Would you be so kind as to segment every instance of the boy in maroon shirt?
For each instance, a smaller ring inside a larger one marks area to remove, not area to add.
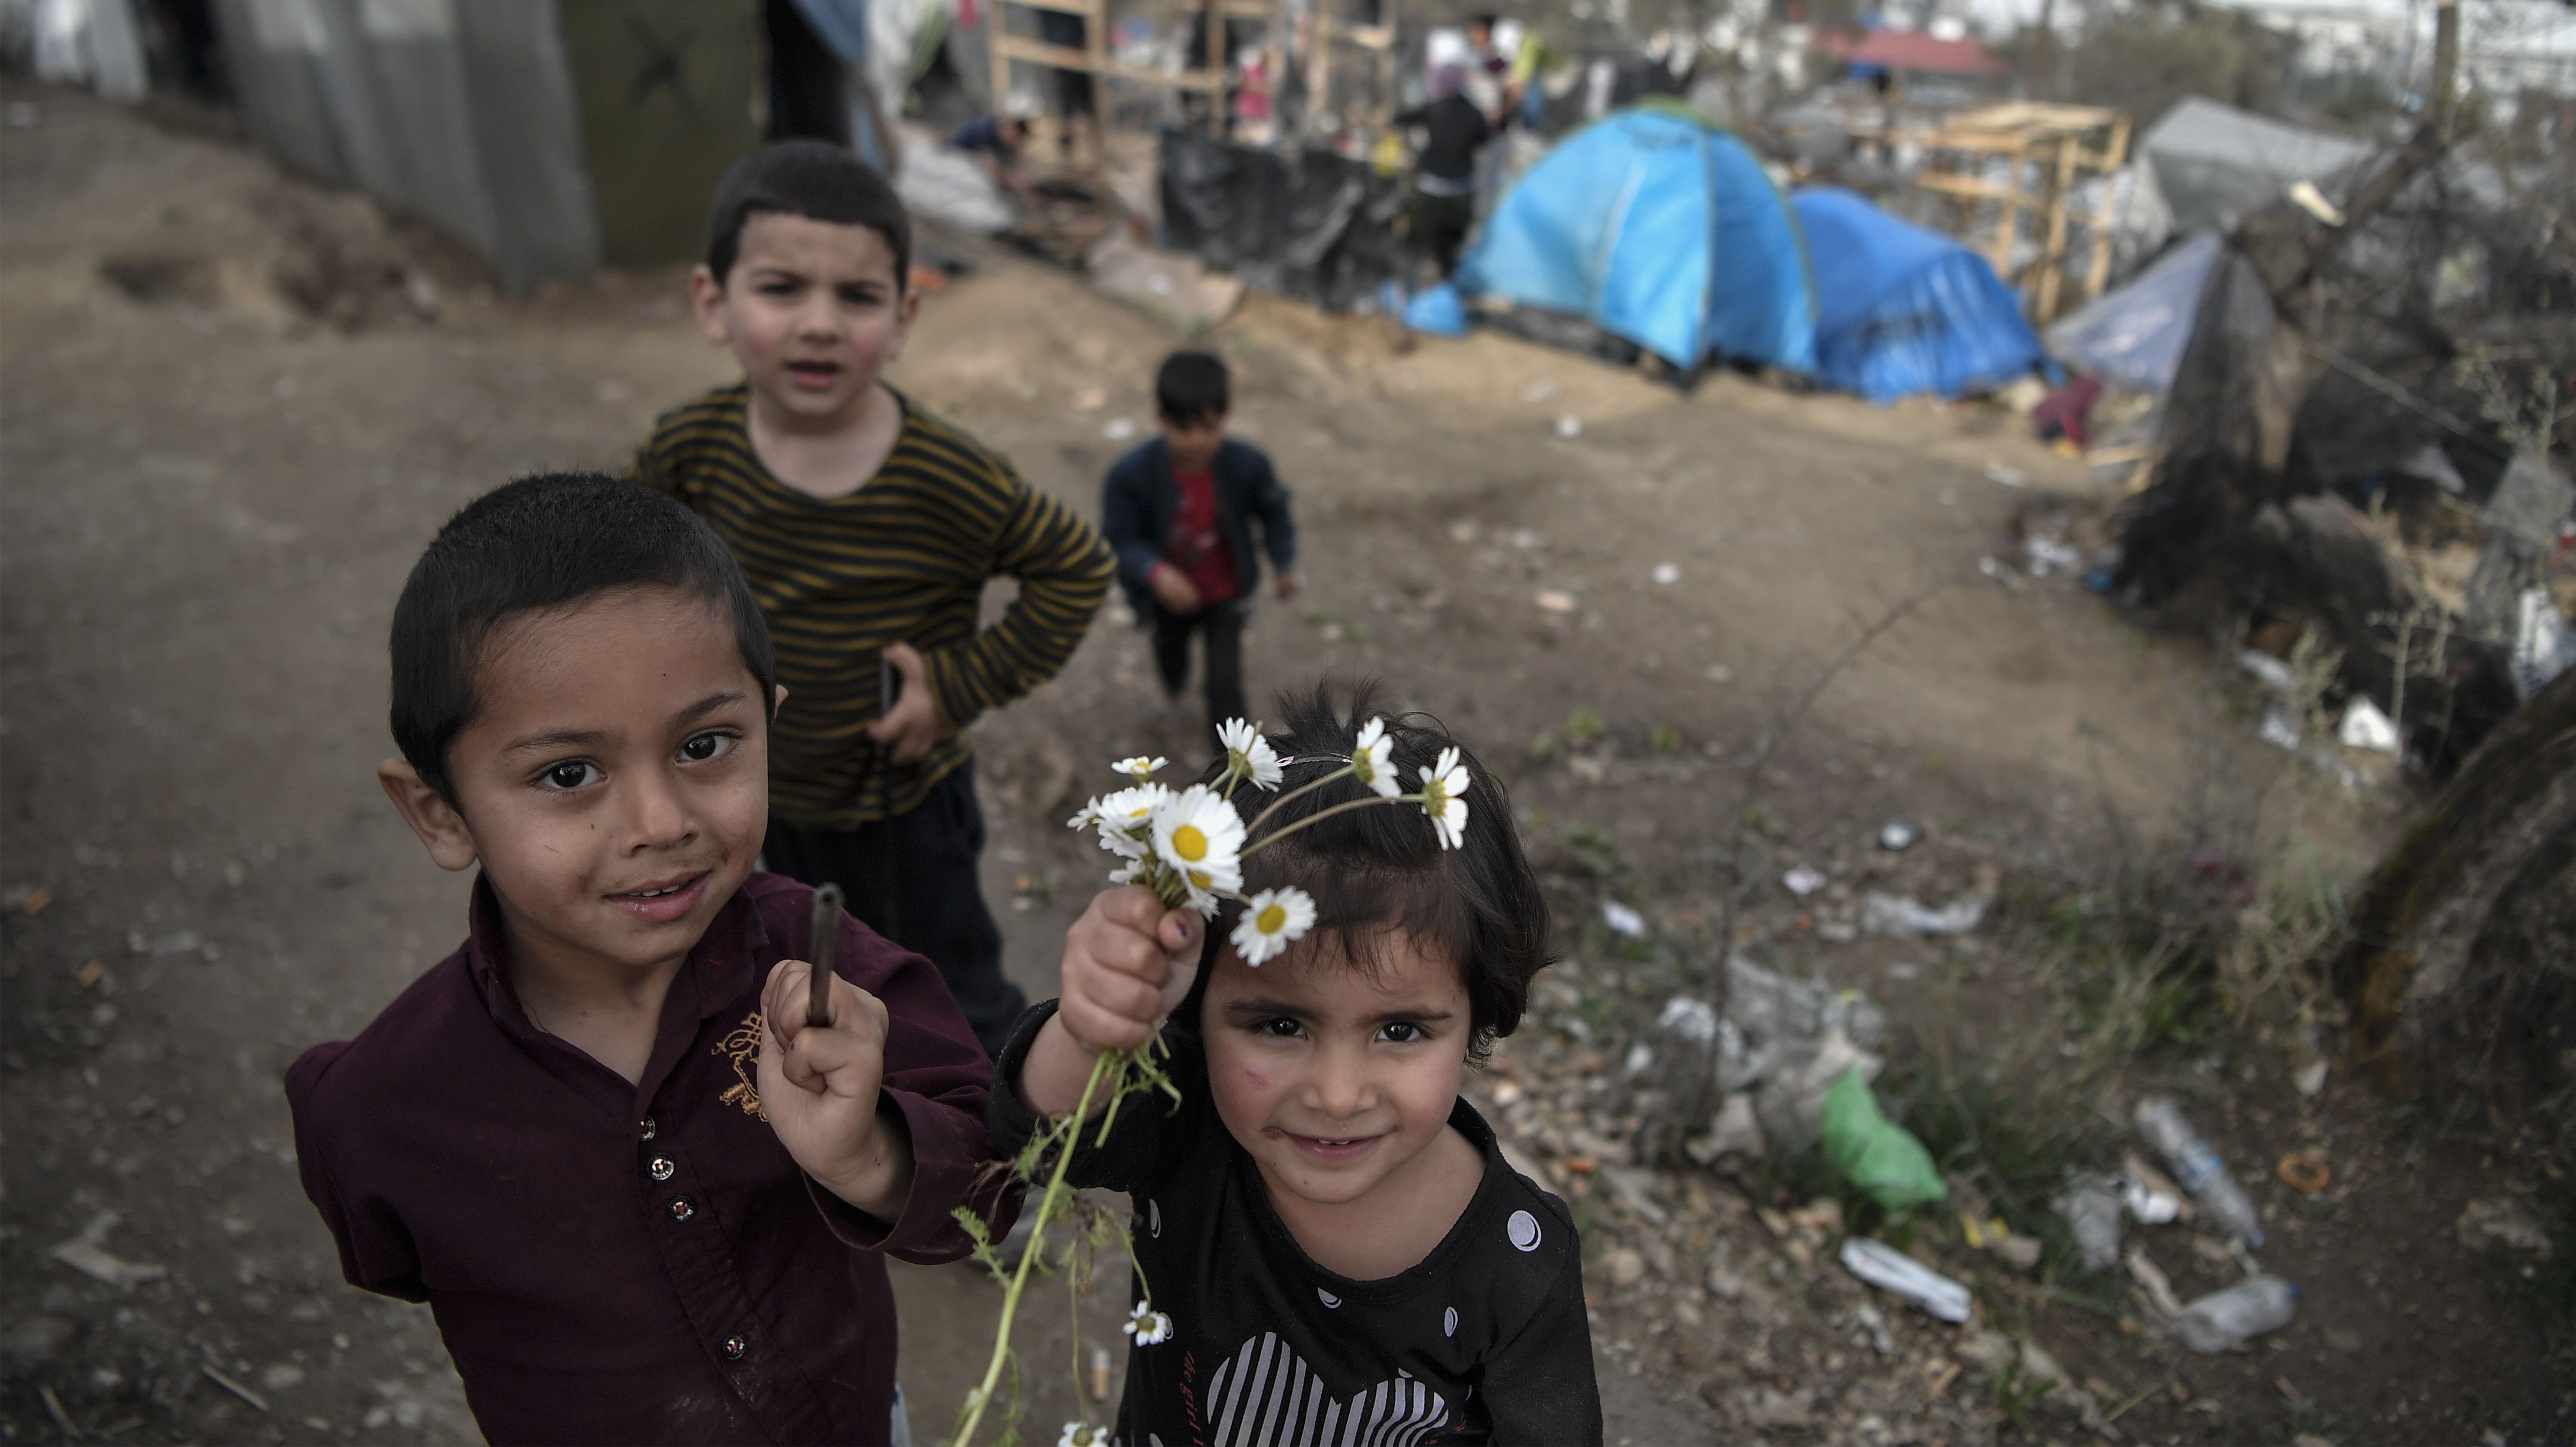
[[[970,1204],[998,1230],[1016,1206],[979,1189],[990,1066],[931,964],[842,919],[825,1024],[808,1024],[812,891],[753,869],[766,826],[768,721],[782,697],[766,627],[737,563],[706,525],[669,498],[604,477],[550,475],[513,482],[468,506],[443,528],[407,581],[392,628],[394,734],[404,756],[379,768],[383,788],[443,869],[478,867],[466,944],[404,991],[357,1039],[311,1049],[287,1073],[302,1175],[355,1286],[432,1306],[481,1428],[492,1442],[886,1442],[898,1432],[893,1305],[882,1256],[946,1262],[969,1250],[952,1210]]]
[[[1151,626],[1156,663],[1166,692],[1177,697],[1188,676],[1190,637],[1204,634],[1204,690],[1209,725],[1248,716],[1242,679],[1241,639],[1260,574],[1252,529],[1276,570],[1276,590],[1283,600],[1297,594],[1296,537],[1289,496],[1262,450],[1225,435],[1231,382],[1224,362],[1209,352],[1179,351],[1166,358],[1158,373],[1155,393],[1164,437],[1139,446],[1116,462],[1104,480],[1100,530],[1117,555],[1119,578],[1141,623]]]

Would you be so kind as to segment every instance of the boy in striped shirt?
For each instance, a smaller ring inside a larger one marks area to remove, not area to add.
[[[964,728],[980,713],[1022,695],[1060,670],[1106,596],[1115,561],[1093,526],[1024,482],[1004,459],[886,385],[881,373],[899,358],[920,301],[908,287],[909,219],[887,180],[845,150],[818,141],[764,145],[729,170],[714,196],[707,258],[690,276],[692,307],[709,339],[734,351],[745,378],[664,414],[632,465],[634,478],[676,498],[708,521],[741,561],[775,640],[785,700],[773,728],[767,867],[811,884],[838,883],[871,928],[934,961],[989,1054],[1003,1043],[1026,998],[1001,972],[1001,935],[982,897],[977,869],[985,833]],[[1005,573],[1019,580],[1019,595],[990,628],[976,626],[985,581]],[[881,708],[880,659],[901,687]]]

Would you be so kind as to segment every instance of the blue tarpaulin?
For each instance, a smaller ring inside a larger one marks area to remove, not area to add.
[[[1579,316],[1689,372],[1717,356],[1812,373],[1816,360],[1816,308],[1795,218],[1748,148],[1714,124],[1675,106],[1650,105],[1614,114],[1565,139],[1521,179],[1496,207],[1456,278],[1466,293],[1504,296],[1518,304]]]
[[[1816,373],[1822,383],[1879,402],[1926,391],[1950,398],[2010,382],[2043,361],[2043,350],[2021,313],[2017,294],[1999,279],[1986,259],[1955,241],[1887,214],[1852,192],[1816,187],[1791,198],[1803,228],[1820,305]]]
[[[2160,394],[2170,389],[2193,330],[2200,299],[2224,246],[2218,235],[2204,231],[2181,243],[2123,287],[2097,299],[2048,328],[2050,351],[2072,367],[2134,390]]]

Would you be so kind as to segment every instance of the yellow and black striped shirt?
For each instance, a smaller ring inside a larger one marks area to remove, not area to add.
[[[964,727],[983,711],[1022,695],[1061,670],[1105,598],[1114,573],[1114,557],[1093,526],[1023,481],[1005,459],[904,399],[901,433],[880,471],[856,492],[826,501],[801,493],[770,474],[750,446],[745,385],[717,389],[662,416],[632,465],[633,478],[675,497],[705,519],[733,548],[767,617],[787,698],[770,740],[772,817],[800,827],[844,829],[907,811],[969,756]],[[864,731],[879,715],[877,672],[882,647],[904,640],[921,652],[945,734],[925,760],[879,771]],[[978,631],[979,604],[987,579],[1005,573],[1020,580],[1019,596],[993,626]]]

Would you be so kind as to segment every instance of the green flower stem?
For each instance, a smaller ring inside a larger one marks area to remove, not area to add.
[[[1245,846],[1240,855],[1246,857],[1305,828],[1337,815],[1375,806],[1411,803],[1419,805],[1423,802],[1423,795],[1401,795],[1391,798],[1372,794],[1369,798],[1348,801],[1320,811],[1294,823],[1283,827]]]
[[[1347,777],[1354,777],[1357,771],[1355,766],[1346,766],[1341,769],[1284,793],[1268,805],[1246,828],[1247,837],[1257,833],[1261,826],[1285,804],[1328,783]]]
[[[1043,1249],[1043,1232],[1066,1195],[1065,1181],[1083,1118],[1087,1115],[1089,1103],[1104,1080],[1123,1075],[1128,1062],[1126,1051],[1105,1051],[1098,1058],[1064,1134],[1064,1142],[1041,1201],[1029,1243],[1007,1289],[993,1353],[981,1383],[970,1393],[954,1441],[957,1447],[968,1447],[995,1389],[1007,1356],[1016,1310],[1034,1262]]]

